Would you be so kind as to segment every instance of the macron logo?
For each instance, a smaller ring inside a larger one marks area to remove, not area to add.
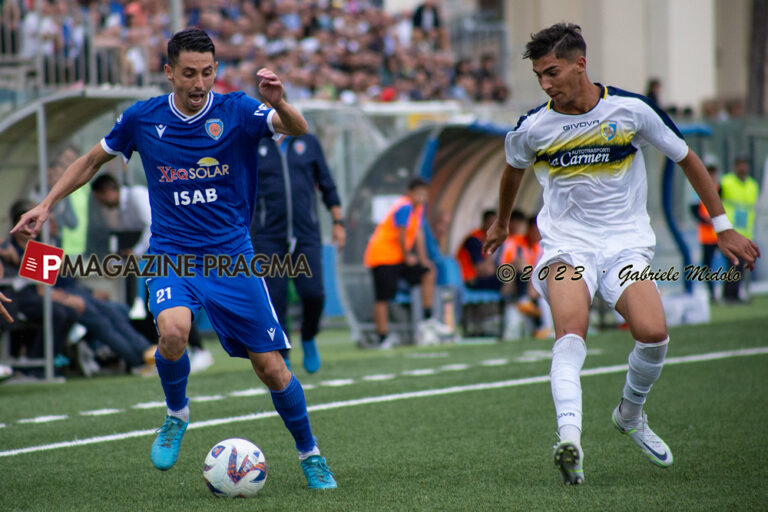
[[[275,328],[271,328],[267,330],[267,331],[269,335],[271,340],[273,341],[276,330]]]
[[[159,138],[162,138],[163,134],[167,127],[166,125],[159,124],[154,126],[157,132]]]
[[[55,284],[62,261],[63,249],[30,240],[26,247],[19,271],[19,276],[50,285]]]
[[[256,116],[262,117],[269,109],[266,105],[262,104],[254,111],[253,115]]]

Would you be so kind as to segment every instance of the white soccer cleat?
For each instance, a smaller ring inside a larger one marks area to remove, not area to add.
[[[641,417],[633,420],[627,420],[622,417],[619,411],[620,404],[614,410],[612,416],[612,422],[614,426],[619,432],[632,438],[634,442],[638,445],[646,456],[655,464],[661,467],[665,468],[669,466],[673,463],[673,455],[668,445],[648,427],[646,412],[643,412]]]
[[[565,485],[580,485],[584,483],[583,458],[583,453],[580,447],[574,443],[569,441],[563,441],[555,445],[553,456],[555,466],[559,468]]]

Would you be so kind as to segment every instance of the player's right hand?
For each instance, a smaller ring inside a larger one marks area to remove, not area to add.
[[[44,223],[48,218],[50,210],[39,204],[21,216],[19,221],[10,232],[12,234],[19,232],[26,235],[34,237],[39,233]]]
[[[486,240],[483,246],[482,251],[484,255],[490,255],[498,249],[503,243],[507,237],[508,233],[508,224],[500,224],[498,218],[488,230],[486,234]]]
[[[734,265],[738,265],[738,259],[743,260],[747,269],[753,270],[756,259],[760,257],[760,251],[758,246],[751,240],[743,236],[733,229],[728,229],[717,234],[719,248],[725,257]]]

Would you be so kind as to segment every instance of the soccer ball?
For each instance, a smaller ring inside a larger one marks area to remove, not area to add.
[[[204,462],[203,475],[209,489],[215,496],[242,497],[253,497],[261,490],[265,483],[267,475],[267,464],[263,453],[259,447],[247,440],[238,438],[230,438],[217,443],[209,452]]]

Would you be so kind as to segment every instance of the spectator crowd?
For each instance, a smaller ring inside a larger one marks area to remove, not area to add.
[[[203,28],[215,42],[219,66],[216,90],[223,93],[239,89],[256,97],[258,80],[255,73],[263,66],[272,69],[283,79],[288,97],[292,100],[313,98],[350,103],[370,101],[413,101],[453,99],[468,102],[505,103],[510,93],[500,75],[495,56],[488,53],[474,60],[452,54],[440,2],[426,0],[413,11],[389,15],[376,0],[185,0],[183,24]],[[4,0],[1,14],[0,51],[5,54],[17,54],[26,59],[43,52],[46,83],[76,83],[90,80],[87,62],[91,29],[98,60],[98,82],[118,81],[126,85],[143,85],[149,82],[164,83],[165,44],[171,34],[170,3],[147,0],[45,0],[39,16],[33,0]],[[119,69],[115,74],[102,70]]]

